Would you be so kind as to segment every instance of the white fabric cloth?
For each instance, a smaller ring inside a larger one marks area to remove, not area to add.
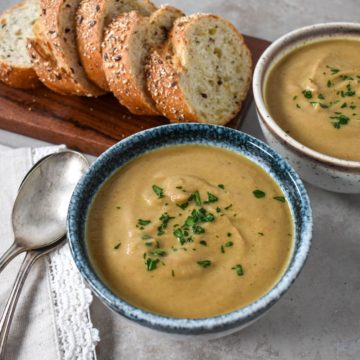
[[[90,290],[86,288],[71,258],[68,245],[65,245],[48,256],[39,259],[32,268],[21,294],[10,331],[6,349],[6,360],[32,359],[61,360],[85,360],[96,359],[95,347],[99,339],[98,331],[93,327],[89,313],[89,308],[92,298]],[[0,251],[1,255],[13,242],[13,235],[11,221],[11,212],[18,188],[24,176],[34,163],[47,154],[61,150],[63,146],[11,149],[0,145]],[[24,255],[20,255],[11,262],[0,275],[0,311],[2,312]]]

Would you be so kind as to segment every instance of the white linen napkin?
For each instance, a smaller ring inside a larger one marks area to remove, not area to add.
[[[90,290],[86,288],[80,275],[75,266],[71,257],[68,244],[37,261],[31,270],[21,294],[9,335],[6,350],[6,360],[21,359],[71,360],[80,359],[85,360],[96,359],[95,347],[99,339],[98,331],[93,326],[90,318],[89,309],[92,298]],[[32,165],[45,155],[61,150],[65,146],[52,146],[48,147],[11,149],[0,145],[0,251],[1,255],[13,242],[13,234],[11,220],[11,212],[18,188],[23,178]],[[0,311],[2,312],[24,255],[20,255],[11,262],[0,275]]]

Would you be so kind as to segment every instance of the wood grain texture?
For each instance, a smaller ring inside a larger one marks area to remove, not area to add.
[[[62,96],[42,87],[32,90],[24,90],[16,89],[0,83],[0,128],[57,144],[65,144],[70,148],[94,155],[98,155],[120,140],[141,130],[169,123],[164,117],[139,116],[133,115],[125,108],[121,106],[112,95],[106,95],[96,99],[73,96]],[[245,35],[246,42],[252,52],[254,66],[262,53],[270,42]],[[233,128],[239,128],[252,100],[251,89],[239,115],[227,125]]]

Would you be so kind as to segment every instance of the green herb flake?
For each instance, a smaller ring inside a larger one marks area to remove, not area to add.
[[[224,184],[218,184],[218,187],[224,190],[225,188]]]
[[[176,204],[177,206],[184,210],[188,207],[189,204],[190,203],[186,202],[181,204]]]
[[[323,94],[319,94],[318,97],[318,99],[324,100],[325,98]]]
[[[194,234],[201,234],[205,232],[205,229],[202,227],[198,225],[194,225],[192,229],[193,229]]]
[[[153,190],[155,194],[156,194],[159,199],[164,197],[163,190],[162,188],[154,184],[152,187]]]
[[[218,201],[218,197],[214,195],[209,192],[207,192],[208,198],[208,200],[203,203],[206,204],[213,203],[217,201]]]
[[[201,204],[201,200],[200,195],[198,191],[197,190],[194,194],[194,199],[195,203],[197,206],[201,206],[202,202]]]
[[[310,103],[313,107],[317,107],[315,106],[319,103],[315,101],[311,101]]]
[[[223,245],[221,245],[220,249],[221,253],[225,253],[225,250]]]
[[[147,240],[153,238],[151,236],[147,234],[143,234],[141,237],[142,240]]]
[[[312,98],[312,91],[310,90],[303,90],[302,92],[305,98],[310,99]]]
[[[224,246],[227,247],[231,247],[235,244],[231,241],[227,241],[229,242],[226,242]]]
[[[242,265],[240,264],[235,265],[233,268],[232,266],[232,270],[236,270],[234,271],[236,272],[238,276],[242,276],[244,275],[244,271]]]
[[[320,107],[326,109],[324,108],[329,108],[329,105],[323,103],[319,103]]]
[[[332,84],[331,80],[328,80],[327,82],[327,86],[328,88],[332,87],[333,83]]]
[[[150,253],[155,256],[160,256],[162,257],[167,255],[166,251],[163,249],[156,249],[150,252]]]
[[[174,219],[176,217],[169,216],[167,212],[163,213],[159,219],[161,222],[160,226],[157,229],[157,235],[160,236],[164,234],[170,220]]]
[[[326,67],[329,68],[332,74],[333,75],[337,74],[340,70],[338,69],[327,65]]]
[[[121,242],[120,242],[114,246],[115,251],[116,250],[120,248],[121,244]]]
[[[208,267],[211,265],[211,261],[209,260],[199,260],[201,261],[197,261],[197,264],[203,267],[203,268],[207,268]]]
[[[200,242],[199,243],[204,246],[207,246],[207,242],[204,240],[200,240]]]
[[[232,207],[232,204],[229,205],[223,209],[228,210]]]
[[[152,242],[145,242],[144,244],[149,247],[154,245],[154,243]]]
[[[257,189],[253,191],[253,194],[256,198],[261,199],[259,198],[263,198],[267,195],[266,194],[264,191]]]
[[[276,196],[272,198],[276,200],[277,200],[277,201],[285,203],[286,200],[284,196]]]
[[[147,258],[145,262],[146,267],[148,271],[152,271],[156,269],[157,268],[157,264],[158,264],[160,260],[159,259],[155,259]]]
[[[142,227],[147,225],[151,223],[151,220],[138,219],[137,227]]]
[[[219,207],[217,207],[216,210],[217,213],[220,213],[221,212],[221,208]]]

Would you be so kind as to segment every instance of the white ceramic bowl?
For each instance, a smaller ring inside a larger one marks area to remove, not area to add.
[[[304,180],[314,185],[334,192],[351,193],[360,193],[360,162],[344,160],[320,153],[307,147],[291,137],[283,130],[279,126],[274,120],[267,110],[263,96],[264,92],[264,84],[268,73],[276,63],[294,49],[304,45],[315,40],[332,38],[337,37],[350,37],[360,39],[360,24],[352,23],[328,23],[326,24],[319,24],[298,29],[283,36],[270,45],[260,58],[255,69],[253,79],[253,92],[258,116],[261,128],[268,143],[288,160]]]

